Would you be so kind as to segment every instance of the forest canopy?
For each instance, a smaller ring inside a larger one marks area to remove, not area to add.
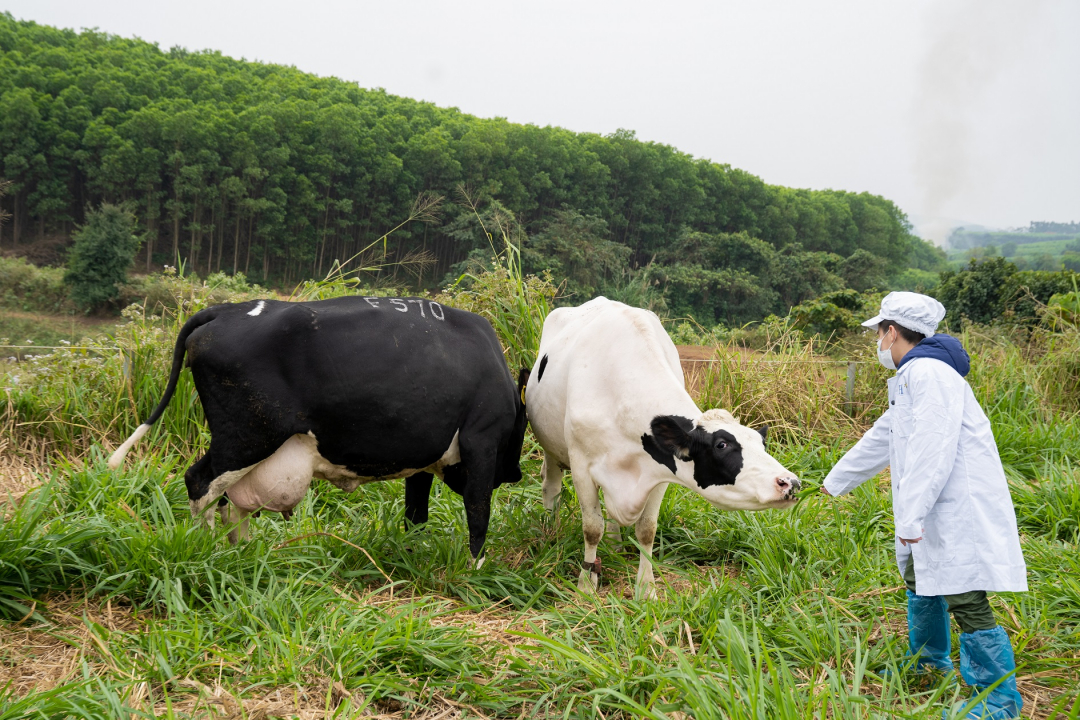
[[[708,322],[742,323],[778,311],[827,291],[885,286],[908,269],[942,270],[942,253],[912,234],[906,216],[892,201],[867,193],[794,189],[768,184],[748,172],[689,155],[667,145],[638,141],[630,130],[601,135],[487,119],[288,67],[232,59],[217,52],[169,49],[92,30],[61,30],[0,14],[0,175],[13,182],[0,206],[12,219],[0,232],[0,249],[54,234],[70,235],[88,210],[103,203],[121,205],[134,214],[144,238],[141,266],[182,261],[195,273],[242,272],[265,283],[287,284],[326,273],[335,259],[346,259],[400,223],[422,192],[456,199],[460,188],[513,214],[522,227],[531,268],[550,271],[576,299],[636,280],[662,293],[671,310]],[[425,254],[433,261],[411,284],[431,289],[489,242],[483,233],[465,228],[473,210],[448,202],[439,223],[407,225],[386,242],[391,259]]]

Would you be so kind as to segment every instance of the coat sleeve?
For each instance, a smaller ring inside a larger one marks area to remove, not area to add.
[[[952,369],[923,360],[921,369],[914,365],[908,379],[912,400],[912,430],[907,442],[903,476],[898,479],[894,496],[897,535],[902,538],[913,539],[923,535],[925,517],[934,506],[953,470],[958,450],[965,400],[963,380]]]
[[[851,449],[840,460],[827,475],[823,484],[831,495],[838,496],[852,491],[865,481],[881,472],[890,463],[890,438],[891,418],[888,409]]]

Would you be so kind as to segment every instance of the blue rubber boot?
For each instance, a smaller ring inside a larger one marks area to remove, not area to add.
[[[998,626],[991,629],[960,635],[960,672],[965,681],[979,693],[998,683],[983,701],[968,713],[967,717],[1000,720],[1019,717],[1024,702],[1017,689],[1015,674],[1016,669],[1014,655],[1010,640],[1002,627]]]
[[[942,596],[922,596],[914,594],[909,589],[907,596],[909,639],[909,656],[917,656],[916,669],[923,672],[934,668],[945,673],[955,670],[950,655],[951,648],[949,619],[947,604]]]

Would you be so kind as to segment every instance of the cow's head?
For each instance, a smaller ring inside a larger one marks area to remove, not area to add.
[[[743,426],[726,410],[714,409],[705,412],[695,420],[680,416],[657,416],[650,423],[650,432],[642,436],[643,448],[657,461],[685,480],[692,478],[695,490],[714,505],[723,509],[755,510],[791,506],[795,501],[795,496],[801,485],[800,481],[765,450],[766,428],[755,430]],[[680,466],[676,459],[689,464]]]

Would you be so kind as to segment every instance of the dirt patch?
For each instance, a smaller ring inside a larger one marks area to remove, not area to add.
[[[81,661],[85,660],[92,675],[103,675],[109,667],[101,658],[107,656],[102,638],[91,631],[91,622],[110,631],[130,632],[137,631],[141,623],[127,606],[107,601],[103,604],[62,596],[48,602],[47,606],[35,604],[32,610],[46,615],[49,622],[26,626],[31,621],[28,616],[23,621],[0,627],[0,687],[8,686],[16,695],[23,696],[33,692],[45,692],[73,679],[81,671]]]
[[[37,472],[40,465],[33,459],[33,453],[28,455],[14,452],[10,438],[0,435],[0,505],[17,503],[27,491],[40,484],[40,477]]]

